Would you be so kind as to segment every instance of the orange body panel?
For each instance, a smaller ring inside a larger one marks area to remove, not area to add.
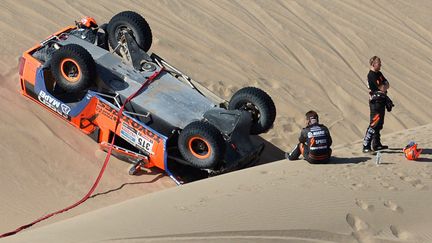
[[[131,118],[123,115],[115,133],[118,136],[122,137],[122,131],[125,133],[129,132],[131,136],[136,136],[137,145],[150,154],[149,155],[149,163],[150,167],[155,166],[162,169],[165,169],[165,145],[163,139]],[[108,104],[99,100],[96,106],[95,113],[98,115],[94,122],[101,130],[100,142],[109,142],[109,132],[114,132],[117,119],[117,110]]]

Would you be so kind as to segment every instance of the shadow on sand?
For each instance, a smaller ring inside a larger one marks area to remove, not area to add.
[[[416,162],[432,162],[432,159],[428,158],[423,158],[419,157],[421,158],[416,159]]]
[[[256,136],[253,140],[258,143],[262,143],[266,146],[265,147],[261,155],[260,161],[259,161],[257,165],[260,165],[269,163],[285,159],[285,151],[281,150],[281,149],[270,142],[258,136]]]
[[[130,185],[134,185],[147,184],[153,183],[157,181],[165,176],[165,174],[161,173],[163,174],[160,174],[151,180],[149,181],[134,182],[128,183],[124,183],[118,187],[114,189],[111,189],[107,191],[94,194],[88,198],[94,198],[99,196],[108,194],[122,189],[126,186]]]
[[[398,153],[403,154],[403,149],[401,148],[387,148],[389,149],[381,150],[379,151],[382,153],[392,154],[396,154]],[[375,154],[378,152],[376,151],[373,153]]]
[[[260,137],[256,137],[256,142],[260,142],[265,144],[265,148],[261,156],[261,159],[258,165],[265,164],[277,161],[286,159],[285,156],[285,151],[284,151],[278,147],[266,140]],[[331,160],[328,164],[355,164],[363,162],[365,162],[371,159],[370,157],[342,157],[332,156]]]
[[[381,153],[389,153],[393,154],[398,153],[403,154],[403,148],[389,148],[389,149],[381,151]],[[421,156],[417,159],[414,161],[421,162],[432,162],[432,159],[430,158],[425,158]],[[422,149],[422,155],[428,155],[432,154],[432,149],[426,148],[427,149]]]
[[[357,164],[363,162],[365,162],[371,159],[370,157],[342,157],[332,156],[330,162],[326,164]]]
[[[423,149],[422,152],[422,154],[428,154],[428,155],[432,154],[432,149]]]

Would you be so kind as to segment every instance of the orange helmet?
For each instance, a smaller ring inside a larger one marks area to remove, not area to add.
[[[86,28],[96,27],[98,26],[94,18],[86,16],[84,17],[80,20],[80,24],[83,26],[88,27]]]
[[[409,160],[414,160],[418,159],[422,151],[422,149],[417,149],[417,144],[413,141],[411,141],[403,150],[404,153],[406,158]]]

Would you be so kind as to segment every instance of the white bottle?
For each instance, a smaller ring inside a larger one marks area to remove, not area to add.
[[[376,165],[382,164],[381,163],[381,153],[379,150],[376,155],[376,157],[375,161]]]

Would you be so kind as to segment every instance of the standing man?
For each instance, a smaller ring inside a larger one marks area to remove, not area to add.
[[[363,143],[363,152],[367,153],[372,151],[372,148],[375,151],[385,149],[389,147],[381,144],[380,133],[383,127],[384,121],[385,111],[386,107],[389,113],[394,105],[390,99],[387,95],[387,91],[390,86],[387,80],[380,71],[381,67],[381,59],[377,56],[373,56],[369,61],[370,66],[370,70],[368,74],[368,82],[370,98],[369,100],[370,114],[370,123],[365,135]]]
[[[297,160],[301,154],[305,160],[312,164],[317,164],[328,163],[330,159],[332,151],[330,147],[332,143],[332,139],[330,133],[328,129],[325,125],[319,124],[318,114],[314,111],[311,110],[305,114],[306,122],[306,127],[302,129],[299,139],[299,143],[291,152],[286,154],[286,158],[290,160]]]

